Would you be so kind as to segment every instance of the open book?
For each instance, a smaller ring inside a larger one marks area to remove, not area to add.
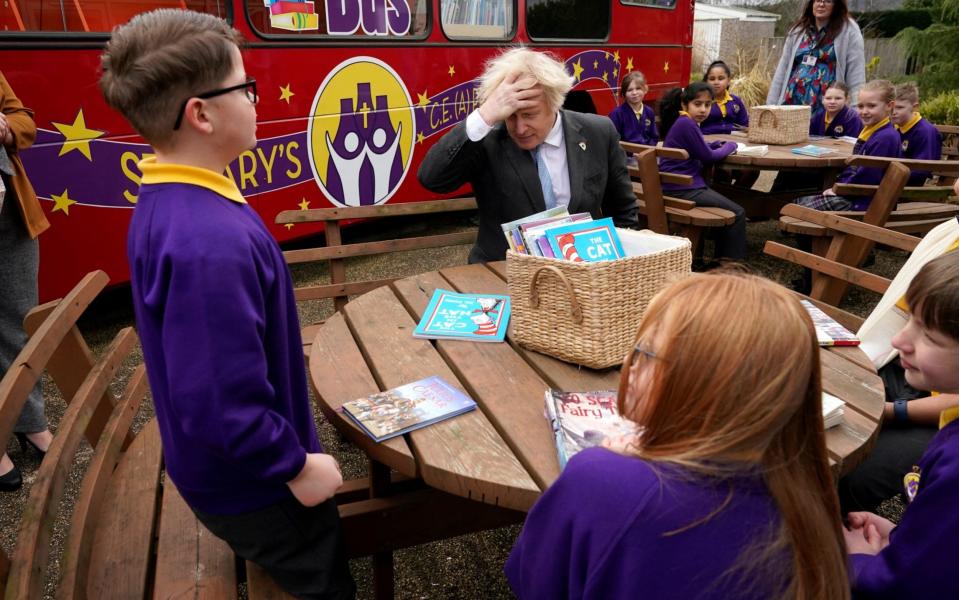
[[[636,424],[619,416],[616,406],[617,395],[615,391],[569,392],[550,389],[545,392],[546,415],[554,434],[560,468],[564,468],[569,459],[578,452],[586,448],[612,443],[622,445],[623,440],[635,437],[639,431]]]
[[[939,225],[926,234],[895,277],[875,308],[860,328],[857,334],[862,342],[860,347],[870,358],[878,370],[898,355],[898,351],[891,347],[891,338],[906,325],[909,316],[901,302],[909,285],[916,273],[929,261],[947,252],[959,243],[959,222],[954,218]]]

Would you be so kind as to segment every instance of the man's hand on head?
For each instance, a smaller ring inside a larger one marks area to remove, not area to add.
[[[533,77],[514,73],[509,76],[498,85],[478,110],[480,115],[488,126],[492,126],[507,119],[511,115],[521,110],[536,107],[536,101],[543,92]]]

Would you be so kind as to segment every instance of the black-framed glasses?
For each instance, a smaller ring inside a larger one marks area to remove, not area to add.
[[[254,106],[258,100],[256,81],[254,78],[248,78],[245,82],[233,86],[212,90],[198,94],[192,95],[183,101],[177,115],[173,130],[178,130],[181,124],[187,103],[191,98],[208,99],[235,91],[244,90],[247,98]]]

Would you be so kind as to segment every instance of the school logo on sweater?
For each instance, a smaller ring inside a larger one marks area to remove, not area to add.
[[[837,134],[842,134],[844,130],[844,128],[842,125],[838,125],[834,128],[834,132]]]
[[[902,152],[905,153],[907,150],[909,145],[909,141],[907,140],[902,140],[901,147]]]
[[[408,172],[412,158],[415,132],[413,104],[404,82],[389,65],[373,57],[360,56],[345,61],[332,69],[318,89],[313,103],[308,131],[310,162],[315,180],[330,200],[339,206],[359,206],[385,203],[397,191]]]
[[[917,466],[913,466],[911,471],[909,472],[903,477],[904,491],[908,502],[912,502],[917,494],[918,492],[920,480],[920,468]]]

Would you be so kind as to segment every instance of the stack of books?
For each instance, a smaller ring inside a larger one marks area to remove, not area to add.
[[[569,214],[565,207],[557,207],[518,220],[503,224],[502,228],[510,249],[518,253],[577,262],[597,262],[617,259],[626,256],[611,218],[593,220],[589,213]]]
[[[794,148],[790,151],[795,154],[816,157],[820,157],[835,152],[834,150],[827,148],[810,144],[800,147]]]

